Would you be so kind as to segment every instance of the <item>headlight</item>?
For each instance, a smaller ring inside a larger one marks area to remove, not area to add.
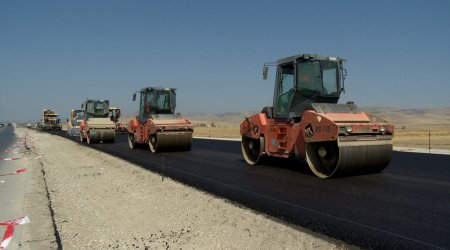
[[[343,127],[339,127],[339,132],[340,134],[344,134],[348,135],[348,134],[352,133],[353,129],[352,126],[341,126]]]
[[[346,127],[345,128],[345,132],[347,133],[351,133],[352,131],[352,127],[350,126]]]
[[[379,130],[381,133],[385,133],[386,132],[386,128],[384,127],[380,127]]]

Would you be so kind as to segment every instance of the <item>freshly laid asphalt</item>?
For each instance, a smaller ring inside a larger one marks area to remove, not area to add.
[[[330,179],[320,179],[310,173],[306,163],[291,160],[277,159],[268,160],[265,164],[251,167],[244,162],[241,155],[240,142],[202,139],[194,139],[192,150],[183,152],[164,152],[153,154],[145,147],[134,149],[128,147],[126,135],[116,136],[116,144],[94,144],[89,146],[129,161],[151,171],[161,174],[162,181],[165,175],[186,184],[238,203],[255,210],[281,219],[287,222],[305,227],[315,231],[363,248],[386,249],[450,249],[450,156],[416,153],[394,152],[390,165],[382,172],[377,174],[352,176]],[[79,137],[71,137],[60,132],[59,135],[77,141]]]

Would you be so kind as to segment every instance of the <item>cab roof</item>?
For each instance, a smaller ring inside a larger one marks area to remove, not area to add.
[[[147,88],[143,88],[139,91],[142,93],[143,92],[148,92],[154,90],[167,90],[176,91],[176,88],[171,88],[155,87],[145,87]]]
[[[107,99],[86,99],[85,103],[86,102],[95,102],[97,101],[102,102],[109,102],[109,100]]]
[[[308,60],[315,60],[334,61],[338,61],[342,63],[346,61],[345,59],[338,57],[326,56],[315,54],[300,54],[292,56],[280,59],[277,61],[277,65],[282,64],[290,63],[295,61],[299,59]]]

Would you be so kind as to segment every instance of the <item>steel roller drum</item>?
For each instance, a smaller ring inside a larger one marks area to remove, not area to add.
[[[308,144],[306,155],[306,159],[309,166],[313,173],[319,177],[326,178],[334,176],[351,175],[367,173],[374,173],[383,170],[389,163],[391,159],[393,149],[392,140],[370,140],[368,141],[348,141],[312,143]]]
[[[247,163],[251,165],[254,165],[258,163],[263,155],[264,151],[264,137],[261,136],[259,139],[248,138],[248,137],[243,136],[241,140],[241,150],[244,158]]]
[[[188,150],[191,148],[192,144],[192,132],[186,132],[184,131],[180,132],[176,131],[178,132],[157,132],[156,137],[152,137],[149,142],[149,145],[152,152],[154,152],[158,151],[162,149],[167,149],[171,148],[176,149],[180,148]]]
[[[90,143],[97,143],[101,141],[105,142],[106,143],[113,143],[115,140],[115,130],[113,129],[104,130],[98,129],[94,129],[89,131]]]

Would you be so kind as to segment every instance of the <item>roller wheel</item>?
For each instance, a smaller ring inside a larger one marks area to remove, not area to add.
[[[128,133],[128,144],[131,149],[133,149],[137,146],[136,145],[134,138],[134,134],[132,133]]]
[[[335,141],[331,142],[322,142],[308,143],[306,150],[306,160],[312,172],[317,176],[323,178],[327,178],[337,176],[374,173],[382,171],[390,162],[392,153],[392,140],[380,140],[378,141],[357,141],[339,142]]]
[[[156,153],[158,150],[158,146],[157,135],[151,135],[149,140],[148,142],[150,150],[152,153]]]
[[[337,142],[319,142],[315,143],[308,143],[307,148],[306,154],[307,162],[312,172],[317,176],[323,178],[327,178],[331,176],[336,170],[338,166],[339,160],[339,150]]]
[[[243,156],[246,162],[250,165],[254,165],[258,163],[261,159],[263,155],[264,151],[264,137],[260,137],[259,139],[255,139],[243,136],[241,142],[241,148]]]
[[[91,137],[89,133],[87,135],[87,144],[92,144],[93,142]]]

